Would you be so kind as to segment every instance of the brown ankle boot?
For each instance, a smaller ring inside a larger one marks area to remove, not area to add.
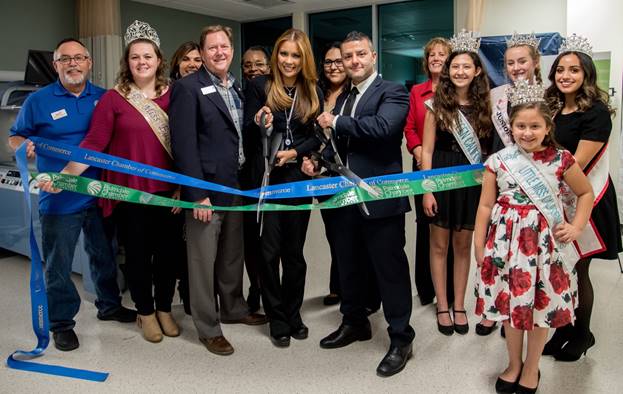
[[[158,320],[163,333],[167,336],[172,337],[176,337],[180,335],[180,330],[178,326],[171,313],[167,312],[157,311],[156,314]]]
[[[155,343],[162,341],[163,335],[155,313],[148,315],[137,315],[137,323],[138,327],[142,329],[143,336],[147,341]]]

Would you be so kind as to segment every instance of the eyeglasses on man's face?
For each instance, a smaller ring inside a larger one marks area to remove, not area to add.
[[[325,59],[323,63],[323,64],[325,68],[330,69],[334,64],[336,68],[343,68],[343,63],[342,59],[337,59],[333,60],[329,59]]]
[[[63,65],[69,65],[72,61],[72,60],[76,62],[77,64],[81,64],[88,60],[89,56],[79,54],[72,57],[70,56],[62,56],[55,60],[57,62]]]
[[[262,62],[247,62],[243,63],[243,69],[259,68],[263,68],[267,66],[267,64]]]

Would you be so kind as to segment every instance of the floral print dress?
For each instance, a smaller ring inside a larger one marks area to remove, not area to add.
[[[560,327],[573,322],[577,295],[577,282],[573,266],[564,261],[559,253],[553,232],[545,218],[511,176],[497,154],[493,154],[485,163],[485,169],[497,175],[498,199],[492,211],[490,227],[487,234],[483,264],[477,271],[475,294],[477,298],[476,314],[493,321],[509,320],[513,329],[530,330],[534,327]],[[563,177],[566,170],[576,162],[570,152],[549,147],[542,151],[530,153],[542,173],[553,186],[552,180],[556,180],[558,199],[565,186]]]

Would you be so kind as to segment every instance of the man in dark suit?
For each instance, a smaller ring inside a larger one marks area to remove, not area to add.
[[[229,27],[209,26],[203,30],[200,41],[201,53],[204,65],[200,70],[176,82],[173,86],[169,111],[172,147],[175,163],[180,173],[230,187],[238,187],[238,172],[245,160],[241,137],[243,95],[238,84],[229,70],[233,55],[232,31]],[[243,257],[243,230],[241,213],[198,208],[186,212],[186,229],[190,293],[192,317],[201,341],[209,351],[221,355],[230,355],[235,350],[222,334],[220,323],[241,323],[251,325],[267,323],[264,315],[250,313],[242,293]],[[182,199],[210,206],[223,206],[240,205],[240,197],[185,186],[182,190]]]
[[[412,307],[412,297],[408,261],[404,251],[405,241],[405,213],[410,210],[408,198],[399,198],[366,203],[369,215],[358,205],[337,209],[336,250],[342,297],[341,311],[343,315],[343,322],[337,330],[320,341],[321,348],[339,348],[356,341],[363,341],[371,338],[371,330],[365,307],[366,291],[366,268],[362,262],[369,258],[372,262],[376,276],[391,343],[389,350],[377,368],[377,375],[390,376],[401,371],[412,353],[412,344],[415,334],[409,323]],[[326,112],[318,116],[318,122],[322,128],[333,127],[340,156],[347,166],[362,178],[402,172],[401,142],[404,125],[408,110],[408,93],[404,86],[382,79],[375,70],[376,56],[371,40],[364,33],[350,32],[341,45],[342,57],[345,69],[352,82],[350,87],[337,99],[334,114]],[[313,163],[307,160],[303,165],[306,172],[313,172]]]

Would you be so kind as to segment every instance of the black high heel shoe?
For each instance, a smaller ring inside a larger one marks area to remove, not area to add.
[[[456,324],[455,322],[453,327],[455,332],[461,335],[466,335],[469,331],[469,325],[468,323],[464,324]],[[453,309],[454,320],[456,321],[456,316],[455,318],[456,313],[460,313],[464,314],[467,319],[467,315],[465,310],[455,310]]]
[[[588,340],[577,340],[572,339],[558,352],[554,354],[554,358],[559,361],[570,362],[577,361],[582,355],[586,355],[588,349],[595,345],[595,337],[591,332]]]
[[[564,345],[572,338],[573,334],[573,326],[568,325],[561,327],[557,328],[552,337],[545,345],[543,350],[542,355],[554,355],[560,352]]]
[[[496,328],[497,326],[497,322],[493,322],[492,326],[487,326],[479,322],[479,323],[476,324],[475,331],[477,335],[482,336],[487,336],[491,334]]]
[[[519,380],[520,380],[521,374],[522,373],[520,373],[514,382],[509,382],[498,377],[496,381],[495,386],[496,393],[508,394],[512,394],[516,392]]]
[[[537,392],[540,379],[541,375],[539,369],[538,374],[537,386],[533,388],[529,388],[522,385],[518,383],[520,379],[518,379],[515,393],[518,394],[533,394]]]
[[[438,317],[437,320],[437,325],[438,331],[444,335],[449,336],[453,335],[454,331],[454,325],[447,326],[440,323]],[[437,315],[443,314],[446,313],[450,315],[449,311],[447,310],[443,310],[445,311],[437,311]]]

